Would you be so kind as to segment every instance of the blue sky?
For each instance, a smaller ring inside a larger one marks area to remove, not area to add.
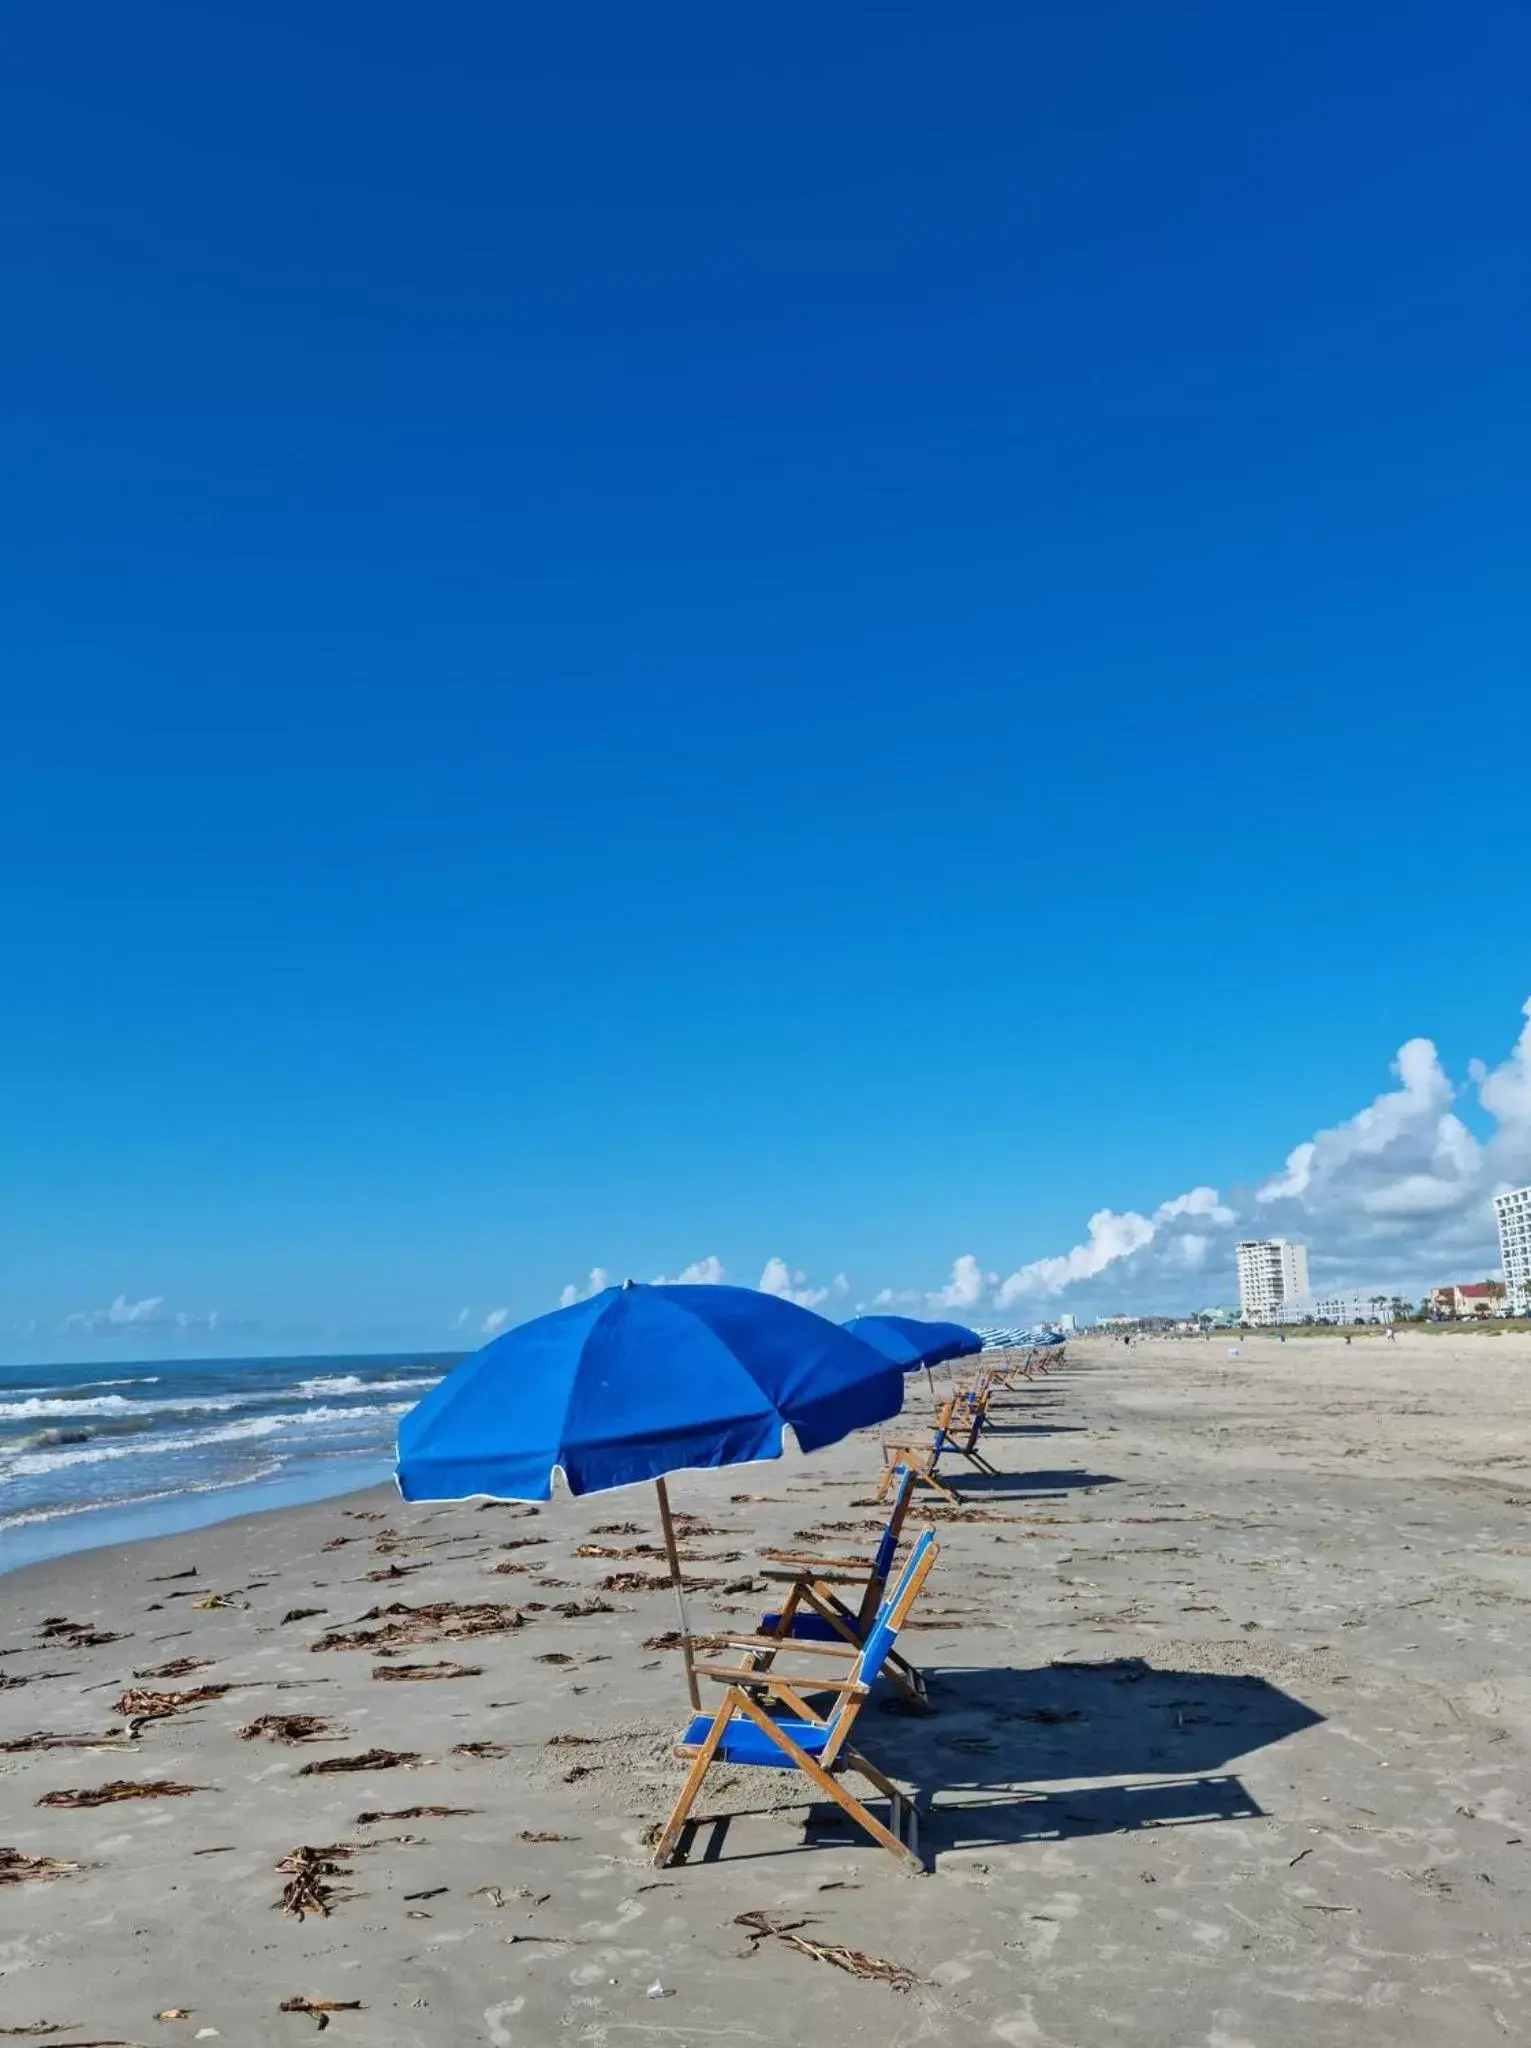
[[[1063,1286],[1034,1273],[1009,1306],[1227,1296],[1228,1247],[1295,1146],[1400,1092],[1386,1191],[1353,1180],[1371,1125],[1278,1215],[1357,1283],[1487,1259],[1487,1191],[1531,1166],[1520,1008],[1531,987],[1526,725],[1526,16],[1512,5],[787,7],[80,4],[17,14],[1,69],[0,652],[6,684],[0,891],[0,1356],[435,1345],[547,1306],[594,1266],[650,1278],[710,1257],[751,1282],[777,1257],[832,1301],[937,1293],[967,1255],[990,1307],[1009,1276],[1119,1237],[1091,1215],[1144,1218],[1154,1235]],[[1422,1035],[1440,1056],[1400,1089],[1388,1061]]]

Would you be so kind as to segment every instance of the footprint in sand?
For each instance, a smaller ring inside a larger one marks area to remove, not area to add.
[[[506,2023],[519,2016],[525,2005],[525,1997],[519,1997],[484,2010],[484,2021],[488,2037],[494,2048],[512,2048],[515,2037]]]

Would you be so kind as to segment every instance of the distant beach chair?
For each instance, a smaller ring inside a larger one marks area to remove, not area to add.
[[[917,1484],[928,1487],[950,1506],[959,1505],[958,1496],[940,1479],[940,1461],[948,1455],[961,1457],[986,1474],[993,1475],[996,1469],[977,1448],[986,1421],[989,1397],[987,1393],[954,1393],[939,1409],[929,1441],[883,1440],[885,1469],[875,1495],[879,1502],[888,1496],[900,1468],[908,1468]]]
[[[852,1652],[861,1650],[882,1606],[918,1477],[907,1465],[895,1467],[891,1511],[872,1558],[771,1552],[773,1563],[762,1574],[789,1586],[779,1612],[763,1614],[752,1647],[803,1642],[835,1645]],[[927,1705],[927,1690],[922,1674],[895,1650],[889,1650],[885,1666],[887,1678],[916,1705]],[[833,1580],[860,1582],[860,1597],[853,1606],[834,1589]]]
[[[917,1543],[881,1607],[850,1673],[832,1680],[813,1672],[787,1674],[772,1666],[697,1664],[697,1674],[727,1687],[716,1715],[697,1714],[675,1747],[676,1757],[692,1763],[675,1805],[656,1842],[652,1863],[662,1868],[670,1861],[712,1763],[798,1771],[906,1869],[921,1871],[916,1810],[893,1783],[849,1743],[856,1721],[939,1554],[930,1530]],[[838,1774],[849,1771],[863,1778],[889,1801],[891,1826],[885,1826],[840,1781]],[[833,1709],[825,1716],[811,1705],[809,1696],[835,1694]],[[804,1641],[792,1646],[804,1654],[835,1654],[833,1647]],[[756,1648],[746,1640],[738,1644],[753,1658]]]
[[[1046,1376],[1056,1366],[1065,1362],[1066,1346],[1025,1345],[1009,1347],[985,1355],[985,1372],[1012,1392],[1019,1384],[1036,1377]]]

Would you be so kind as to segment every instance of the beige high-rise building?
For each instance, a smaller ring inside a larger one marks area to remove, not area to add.
[[[1241,1242],[1236,1248],[1242,1320],[1254,1324],[1271,1324],[1290,1319],[1308,1305],[1309,1287],[1307,1247],[1281,1239]]]

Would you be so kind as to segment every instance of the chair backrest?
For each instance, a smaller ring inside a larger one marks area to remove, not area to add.
[[[953,1433],[953,1423],[960,1398],[954,1393],[943,1403],[936,1416],[932,1446],[933,1456],[938,1459]]]
[[[853,1682],[869,1686],[875,1681],[917,1592],[934,1561],[936,1552],[934,1530],[926,1529],[914,1546],[896,1580],[887,1593],[868,1632],[860,1654],[850,1674]]]
[[[897,1482],[891,1510],[875,1551],[857,1616],[858,1629],[863,1637],[880,1609],[902,1536],[903,1526],[914,1495],[916,1475],[908,1465],[899,1464],[893,1468],[893,1476]]]
[[[892,1569],[900,1538],[903,1524],[913,1491],[914,1476],[908,1467],[901,1464],[893,1468],[897,1486],[890,1514],[874,1555],[871,1576],[880,1584],[885,1583]]]
[[[970,1394],[965,1394],[953,1401],[951,1414],[944,1411],[938,1451],[949,1446],[963,1453],[972,1449],[986,1421],[986,1403],[978,1400]]]
[[[827,1724],[828,1734],[819,1759],[828,1768],[849,1735],[866,1692],[878,1677],[905,1618],[938,1554],[933,1530],[927,1529],[913,1548],[896,1581],[881,1606],[848,1678],[861,1690],[841,1693]]]

